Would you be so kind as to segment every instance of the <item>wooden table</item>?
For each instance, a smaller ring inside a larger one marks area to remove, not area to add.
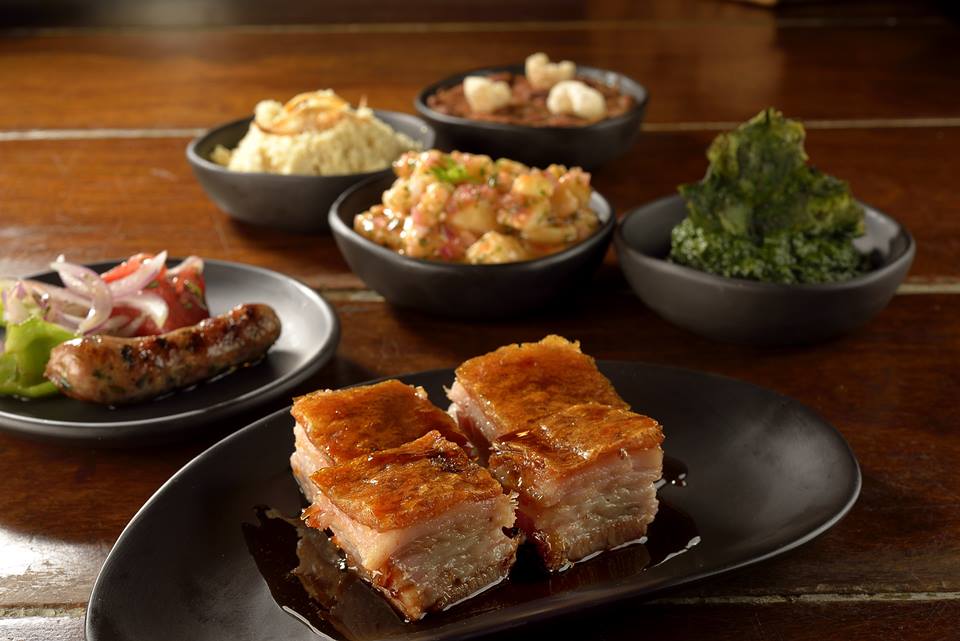
[[[115,28],[21,29],[0,41],[0,274],[35,272],[61,251],[75,261],[93,261],[159,248],[262,265],[303,279],[334,302],[344,327],[339,353],[309,386],[336,386],[380,376],[448,365],[505,343],[539,338],[549,331],[578,339],[593,356],[663,363],[725,374],[773,388],[812,406],[842,431],[861,461],[865,483],[858,505],[834,530],[787,556],[652,602],[629,604],[570,622],[523,631],[594,639],[663,638],[690,639],[960,639],[960,414],[955,400],[960,383],[960,204],[956,180],[960,157],[960,30],[928,4],[886,2],[799,6],[777,13],[724,3],[686,1],[559,3],[555,16],[527,1],[510,21],[467,23],[464,8],[439,11],[430,23],[398,22],[380,10],[363,17],[338,4],[337,23],[317,24],[318,15],[280,14],[296,24],[285,27]],[[331,239],[275,232],[235,223],[206,199],[183,159],[186,141],[202,128],[246,114],[257,100],[327,86],[381,108],[409,111],[416,91],[429,82],[464,68],[518,60],[534,50],[624,72],[646,84],[652,95],[645,131],[629,155],[595,173],[595,185],[623,212],[704,173],[704,149],[715,133],[771,104],[808,123],[808,152],[820,168],[849,180],[857,196],[904,221],[920,244],[913,270],[886,311],[849,337],[813,347],[758,350],[704,341],[660,320],[631,294],[611,253],[594,286],[559,309],[516,321],[468,325],[391,308],[348,271]],[[98,569],[124,525],[167,477],[225,433],[257,417],[251,415],[200,434],[186,443],[143,449],[99,449],[39,443],[0,434],[0,639],[81,639],[85,605]],[[255,13],[233,16],[236,23],[269,19]]]

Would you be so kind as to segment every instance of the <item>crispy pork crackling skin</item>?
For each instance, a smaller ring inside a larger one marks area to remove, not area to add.
[[[536,545],[547,567],[552,570],[559,570],[592,554],[640,539],[657,511],[655,482],[662,476],[662,428],[653,418],[595,403],[572,406],[543,418],[530,428],[504,436],[495,442],[489,462],[490,469],[507,490],[515,491],[519,496],[518,524]]]
[[[124,338],[96,335],[70,340],[53,349],[44,374],[66,395],[80,400],[115,405],[140,401],[155,397],[218,375],[232,368],[260,359],[280,335],[281,322],[272,308],[263,304],[246,304],[235,307],[227,313],[160,335],[132,338]]]
[[[317,391],[295,399],[291,412],[296,421],[294,429],[295,450],[291,457],[291,468],[305,496],[311,501],[316,489],[309,477],[316,470],[385,449],[396,447],[436,430],[445,438],[458,444],[471,454],[474,448],[452,417],[428,401],[425,390],[392,379],[375,384],[334,391],[328,390]]]
[[[504,346],[492,352],[466,361],[456,371],[456,379],[448,394],[458,421],[477,445],[486,445],[506,434],[524,429],[540,418],[578,403],[594,402],[629,410],[628,404],[619,397],[612,385],[597,369],[594,359],[580,351],[579,344],[551,334],[539,342]]]
[[[310,476],[318,489],[313,505],[305,510],[302,518],[311,527],[332,530],[334,542],[344,551],[349,565],[380,592],[409,620],[419,619],[429,611],[442,609],[502,580],[514,562],[518,539],[504,534],[515,523],[515,505],[488,471],[471,460],[459,446],[445,439],[435,430],[412,442],[318,470]]]

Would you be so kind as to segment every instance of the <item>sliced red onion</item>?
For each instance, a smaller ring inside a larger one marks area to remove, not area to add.
[[[90,307],[90,300],[65,288],[34,280],[26,279],[20,282],[39,309],[41,318],[45,321],[57,324],[71,331],[75,331]],[[16,281],[3,281],[0,286],[10,290],[16,285]]]
[[[45,320],[59,325],[77,334],[80,324],[84,321],[84,317],[77,316],[57,309],[50,317]]]
[[[13,323],[22,322],[35,313],[25,303],[28,299],[38,307],[44,320],[58,324],[71,331],[81,334],[105,332],[117,335],[130,336],[136,333],[148,318],[160,329],[165,325],[169,316],[169,307],[161,297],[141,290],[155,280],[165,266],[168,252],[164,251],[143,262],[137,270],[121,279],[108,284],[94,271],[81,265],[70,263],[61,255],[51,266],[58,274],[66,287],[60,287],[39,281],[29,280],[22,281],[2,280],[0,286],[6,319]],[[188,267],[202,273],[203,260],[191,255],[170,271],[175,276]],[[124,316],[110,317],[115,305],[127,306],[140,313],[131,319]]]
[[[85,319],[80,324],[77,329],[78,333],[85,334],[92,334],[97,332],[102,324],[109,318],[113,307],[113,301],[109,290],[101,280],[104,286],[102,289],[95,289],[93,298],[92,305]]]
[[[7,298],[7,293],[9,288],[4,287],[0,292],[0,304],[2,304],[3,310],[3,321],[6,323],[10,322],[9,311],[9,304]]]
[[[113,298],[107,283],[94,271],[86,267],[66,262],[62,255],[50,266],[59,274],[61,279],[69,289],[87,296],[91,299],[88,313],[77,329],[78,333],[85,334],[95,333],[99,328],[110,316],[113,305]]]
[[[31,290],[35,298],[41,299],[46,298],[53,304],[57,304],[74,313],[86,313],[90,306],[90,299],[75,293],[67,289],[39,281],[31,280],[25,280],[23,284]]]
[[[203,273],[204,264],[203,259],[197,256],[192,255],[187,257],[179,264],[175,267],[167,271],[172,276],[178,276],[183,271],[190,267],[195,268],[198,273]]]
[[[100,331],[101,333],[114,336],[130,336],[124,330],[131,324],[131,320],[127,317],[123,316],[112,316],[100,326]]]
[[[108,284],[112,294],[116,299],[132,295],[139,292],[156,279],[164,267],[167,259],[167,252],[164,250],[152,258],[143,261],[137,270],[119,279]]]
[[[3,291],[3,298],[4,314],[7,322],[14,324],[20,323],[26,320],[30,317],[29,311],[24,303],[25,298],[30,295],[21,281],[17,282]]]
[[[162,328],[166,322],[169,314],[169,308],[166,302],[159,296],[149,293],[144,292],[125,297],[116,301],[117,305],[127,306],[136,309],[143,315],[150,318],[154,323],[158,329]]]
[[[8,287],[4,287],[3,289],[0,289],[0,304],[3,308],[3,318],[4,322],[9,322],[9,312],[8,314],[9,307],[7,297]]]
[[[90,299],[74,293],[68,289],[34,281],[25,281],[26,285],[37,302],[43,315],[43,320],[54,323],[61,313],[71,314],[75,316],[85,316],[90,308]]]
[[[67,262],[64,256],[60,255],[55,262],[50,263],[50,267],[57,272],[64,284],[68,289],[88,298],[94,298],[95,288],[99,289],[101,285],[106,289],[106,284],[96,272],[84,266]]]

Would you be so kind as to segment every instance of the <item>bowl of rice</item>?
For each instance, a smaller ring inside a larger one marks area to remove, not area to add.
[[[431,148],[434,143],[434,130],[422,120],[409,114],[370,109],[363,105],[354,108],[330,90],[299,94],[285,104],[268,99],[257,104],[254,116],[220,125],[191,141],[186,150],[187,159],[203,189],[222,211],[240,221],[289,231],[318,233],[328,231],[327,214],[330,206],[345,189],[372,176],[390,175],[392,162],[405,151]]]

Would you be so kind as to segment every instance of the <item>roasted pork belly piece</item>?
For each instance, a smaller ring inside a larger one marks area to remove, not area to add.
[[[663,432],[657,421],[646,416],[596,403],[575,405],[541,419],[528,429],[507,435],[494,442],[488,467],[506,489],[519,495],[518,525],[535,544],[548,569],[561,570],[596,553],[635,541],[643,537],[658,508],[655,483],[661,477]]]
[[[297,422],[294,427],[295,450],[290,459],[292,471],[307,499],[312,500],[315,487],[308,477],[316,470],[385,449],[395,447],[416,439],[433,430],[473,453],[473,449],[468,440],[450,416],[432,404],[423,388],[407,385],[396,380],[388,380],[376,384],[334,391],[327,390],[315,392],[296,398],[291,412]]]
[[[527,428],[538,419],[575,404],[593,402],[620,408],[630,408],[616,392],[610,382],[598,371],[594,359],[580,351],[579,344],[551,334],[539,342],[504,346],[490,353],[465,361],[456,371],[456,378],[447,395],[453,403],[450,410],[477,446],[487,446],[501,436]]]
[[[434,431],[412,442],[318,470],[310,476],[318,489],[313,504],[303,512],[303,520],[311,527],[331,530],[334,542],[344,551],[349,566],[379,591],[409,620],[419,620],[425,613],[448,607],[504,579],[515,560],[518,539],[505,534],[515,523],[515,504],[489,472],[472,461],[459,446]]]

